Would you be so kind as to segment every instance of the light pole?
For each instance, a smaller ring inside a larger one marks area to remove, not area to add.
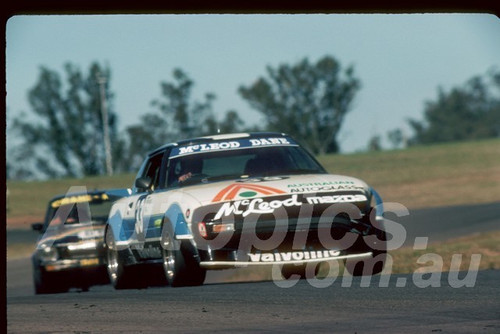
[[[105,90],[106,78],[99,73],[97,76],[97,81],[100,86],[100,91],[101,109],[103,128],[103,136],[105,152],[106,170],[108,175],[113,175],[112,160],[111,151],[111,147],[109,135],[108,116]]]

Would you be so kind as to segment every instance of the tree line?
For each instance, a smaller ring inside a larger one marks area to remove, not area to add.
[[[407,122],[412,132],[410,136],[405,135],[402,129],[397,128],[387,132],[387,138],[393,148],[397,148],[438,143],[475,140],[500,137],[500,71],[492,67],[486,74],[473,76],[462,85],[456,86],[448,90],[438,87],[436,99],[424,101],[423,120],[409,118]],[[381,135],[375,135],[369,141],[368,150],[381,150]]]
[[[200,101],[192,96],[194,81],[180,68],[173,69],[170,80],[160,82],[161,95],[151,100],[152,111],[141,114],[138,122],[120,131],[118,127],[118,113],[114,105],[115,97],[112,87],[112,72],[110,66],[93,62],[85,73],[76,65],[67,63],[62,74],[43,66],[35,84],[28,92],[28,100],[31,110],[12,119],[7,118],[9,136],[15,136],[18,142],[7,147],[7,179],[18,179],[92,176],[106,173],[106,154],[110,154],[114,172],[135,172],[148,151],[166,143],[192,137],[247,131],[277,131],[287,133],[297,138],[314,154],[335,153],[339,151],[338,136],[346,114],[352,109],[352,104],[362,84],[352,66],[344,67],[333,57],[328,55],[312,63],[306,58],[294,64],[282,64],[276,67],[268,66],[264,75],[247,85],[240,86],[237,91],[250,107],[264,116],[264,124],[247,126],[236,110],[226,110],[219,119],[214,109],[215,92],[206,92]],[[407,120],[415,134],[407,141],[408,145],[425,144],[443,141],[500,137],[500,72],[491,70],[485,78],[478,76],[471,79],[462,87],[453,88],[450,92],[439,89],[437,100],[426,102],[423,121]],[[403,136],[400,129],[395,129],[387,135],[394,146],[401,146]],[[103,119],[107,121],[107,130],[111,151],[106,153]],[[380,149],[380,137],[370,139],[369,149]]]

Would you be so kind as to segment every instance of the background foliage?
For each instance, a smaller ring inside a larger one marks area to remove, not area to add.
[[[75,64],[65,63],[62,73],[42,66],[37,80],[27,94],[31,110],[13,118],[7,113],[7,130],[8,136],[6,172],[7,179],[31,179],[104,175],[106,171],[102,110],[103,100],[100,94],[99,78],[106,78],[104,87],[114,171],[118,173],[135,172],[148,151],[169,142],[192,137],[238,132],[275,131],[288,133],[306,145],[313,153],[321,155],[339,151],[338,135],[346,116],[352,108],[352,104],[361,88],[361,83],[352,66],[343,68],[333,56],[327,55],[314,63],[305,58],[294,64],[282,64],[276,67],[267,66],[265,75],[258,77],[253,83],[239,86],[238,91],[242,99],[265,117],[262,124],[249,126],[244,123],[238,110],[216,111],[213,106],[218,96],[213,92],[205,92],[201,100],[192,96],[195,83],[183,69],[175,68],[167,79],[159,84],[159,96],[151,99],[151,109],[141,115],[138,122],[120,131],[118,127],[119,111],[115,110],[111,67],[93,62],[85,72]],[[393,148],[398,149],[406,146],[500,137],[500,72],[492,68],[485,76],[475,76],[462,85],[446,91],[440,88],[435,99],[425,102],[422,120],[408,119],[412,134],[407,134],[401,128],[388,131],[387,137]],[[374,134],[367,144],[367,151],[383,151],[381,134]]]

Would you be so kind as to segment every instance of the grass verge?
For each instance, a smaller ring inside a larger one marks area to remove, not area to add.
[[[35,248],[35,244],[33,243],[14,243],[10,244],[7,244],[7,259],[10,260],[14,260],[16,259],[30,257],[33,252],[34,252]]]
[[[403,150],[399,150],[342,155],[328,155],[319,157],[320,161],[330,173],[351,175],[362,179],[375,188],[386,202],[398,202],[411,209],[453,205],[486,203],[496,201],[500,198],[500,139],[453,143],[414,147]]]
[[[55,195],[67,193],[70,188],[74,186],[85,186],[88,190],[101,189],[128,188],[132,186],[135,175],[131,174],[121,174],[123,175],[89,177],[78,179],[72,179],[70,178],[44,181],[33,181],[29,182],[13,181],[7,182],[7,227],[16,227],[29,228],[30,223],[43,221],[47,204]]]

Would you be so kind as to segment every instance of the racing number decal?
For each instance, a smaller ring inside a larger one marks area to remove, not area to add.
[[[144,204],[146,200],[147,195],[144,195],[139,198],[136,205],[135,212],[135,231],[137,235],[137,239],[140,240],[144,240],[144,221]]]

